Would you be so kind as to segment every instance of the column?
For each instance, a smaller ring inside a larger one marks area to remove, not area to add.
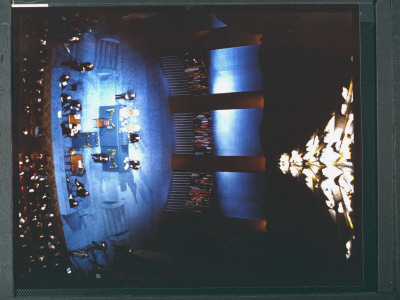
[[[202,155],[173,155],[171,163],[171,168],[175,171],[209,172],[265,172],[266,170],[265,163],[266,161],[264,156],[224,156]]]
[[[218,49],[261,44],[260,39],[262,36],[261,34],[251,33],[240,30],[227,26],[228,27],[223,27],[200,31],[186,36],[183,40],[180,48],[184,50],[189,49],[194,49],[197,51],[204,51]]]
[[[226,93],[216,94],[211,94],[199,96],[194,96],[190,95],[186,96],[177,96],[169,98],[170,112],[173,113],[197,112],[226,109],[258,108],[264,108],[264,99],[262,91],[253,91],[249,92]]]

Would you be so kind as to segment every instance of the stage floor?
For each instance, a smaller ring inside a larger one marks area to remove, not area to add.
[[[128,245],[135,249],[149,246],[153,242],[158,218],[166,203],[172,174],[170,165],[174,144],[174,133],[168,105],[168,88],[160,68],[158,57],[150,55],[146,50],[148,41],[143,30],[139,31],[132,26],[126,26],[120,30],[118,39],[101,39],[101,31],[84,34],[81,43],[69,48],[70,53],[61,45],[56,46],[53,51],[52,85],[51,89],[52,105],[51,117],[52,129],[53,154],[58,198],[67,247],[70,250],[86,247],[93,242],[107,241],[109,247],[105,253],[96,250],[95,255],[98,263],[107,265],[111,262],[113,255],[113,245]],[[95,163],[91,158],[91,154],[101,153],[100,142],[89,148],[80,148],[78,153],[82,154],[86,173],[83,177],[74,177],[68,170],[66,152],[72,144],[71,137],[62,137],[60,112],[61,108],[59,78],[63,74],[71,74],[71,82],[78,81],[82,83],[75,92],[63,90],[71,95],[73,99],[80,99],[83,108],[80,113],[82,132],[91,132],[99,135],[99,128],[94,128],[92,119],[99,118],[99,106],[122,105],[141,110],[136,120],[141,126],[139,133],[142,139],[139,143],[129,145],[129,157],[140,161],[141,169],[136,171],[130,169],[117,172],[103,171],[103,164]],[[69,192],[75,190],[74,182],[75,178],[84,184],[90,195],[82,200],[78,207],[70,208],[68,198]],[[83,62],[90,61],[96,65],[93,71],[82,73],[68,69],[60,63],[72,58]],[[84,273],[93,268],[88,259],[70,258],[75,267]],[[132,89],[137,95],[133,101],[115,100],[114,95],[123,93]],[[67,174],[71,183],[65,182]]]

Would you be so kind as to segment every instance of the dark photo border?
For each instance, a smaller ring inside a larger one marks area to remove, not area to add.
[[[225,295],[264,297],[266,293],[274,295],[274,299],[307,299],[313,297],[320,299],[327,298],[354,299],[395,299],[399,289],[398,276],[398,225],[397,221],[398,209],[396,204],[398,183],[395,179],[397,167],[396,137],[399,133],[396,124],[396,114],[400,110],[394,99],[398,99],[399,91],[393,86],[393,79],[399,79],[394,71],[398,65],[393,66],[399,59],[399,54],[392,58],[392,51],[399,48],[399,11],[400,5],[396,6],[388,0],[368,1],[321,1],[276,1],[272,0],[250,1],[154,1],[150,2],[140,1],[67,1],[56,0],[50,1],[14,1],[15,4],[34,4],[47,3],[51,6],[64,6],[147,5],[151,6],[162,5],[194,5],[265,4],[360,4],[361,74],[363,173],[363,222],[364,270],[364,285],[362,289],[330,289],[328,293],[324,293],[319,289],[306,288],[286,289],[257,288],[169,289],[145,289],[135,290],[131,289],[61,290],[15,290],[13,279],[12,198],[12,182],[11,95],[12,88],[11,59],[11,1],[0,0],[0,102],[2,106],[0,119],[1,137],[0,149],[2,172],[0,183],[1,200],[0,205],[0,248],[2,260],[0,260],[0,297],[10,297],[21,296],[25,297],[62,296],[96,296],[100,299],[113,295],[130,296],[188,296],[192,298],[198,295],[217,297]]]

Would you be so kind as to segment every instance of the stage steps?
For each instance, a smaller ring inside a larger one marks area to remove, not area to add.
[[[173,212],[184,212],[186,200],[188,199],[188,194],[192,172],[174,172],[172,178],[170,190],[167,203],[164,211]]]
[[[191,95],[188,85],[188,78],[184,71],[185,67],[181,57],[179,56],[165,56],[160,58],[161,67],[166,78],[168,83],[169,89],[169,96]]]
[[[112,208],[104,209],[101,214],[102,220],[105,227],[104,231],[107,233],[107,236],[114,235],[116,235],[120,233],[125,231],[127,227],[127,222],[125,212],[125,205],[120,205],[120,206]]]
[[[96,68],[102,68],[116,70],[118,69],[119,53],[120,43],[116,41],[108,39],[101,39],[97,41],[97,46],[95,52],[95,60],[94,65],[95,63]]]

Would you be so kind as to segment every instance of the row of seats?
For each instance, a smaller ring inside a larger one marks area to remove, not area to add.
[[[50,186],[48,178],[47,161],[48,155],[44,153],[35,152],[31,153],[20,153],[18,163],[19,189],[16,206],[18,211],[17,226],[17,240],[16,245],[20,254],[19,258],[19,275],[21,278],[33,276],[39,272],[45,272],[49,270],[60,269],[63,264],[63,252],[65,247],[62,243],[62,239],[57,233],[55,229],[54,217],[55,215],[54,210],[51,206]]]
[[[207,69],[206,61],[203,56],[199,54],[195,55],[188,53],[183,54],[184,69],[185,73],[188,78],[188,85],[189,89],[192,94],[207,94],[210,86],[209,77]]]
[[[17,94],[17,108],[23,110],[19,116],[22,137],[15,146],[18,152],[15,188],[15,249],[17,258],[15,271],[16,277],[27,283],[43,277],[49,279],[59,278],[65,276],[66,263],[65,252],[66,248],[64,238],[59,228],[61,220],[57,217],[58,207],[54,206],[53,191],[55,187],[50,179],[50,167],[48,159],[49,155],[46,149],[46,142],[38,139],[48,134],[45,129],[49,120],[44,111],[47,97],[45,93],[46,78],[45,74],[49,56],[48,47],[49,23],[43,18],[25,15],[25,28],[21,35],[25,38],[21,39],[21,46],[17,57],[21,57],[19,64],[19,79],[17,87],[21,93]]]
[[[196,115],[194,117],[193,127],[195,140],[194,139],[194,143],[195,155],[210,155],[214,153],[214,145],[212,136],[211,121],[211,117],[210,112],[204,112]]]
[[[24,51],[22,60],[20,63],[21,81],[23,93],[23,99],[24,103],[23,108],[23,126],[22,135],[38,138],[44,136],[45,132],[41,123],[41,117],[43,113],[44,96],[44,89],[45,81],[44,74],[47,61],[48,52],[47,47],[47,41],[48,31],[47,22],[43,19],[35,26],[25,34],[26,41],[29,45],[28,49]]]
[[[211,199],[213,184],[214,179],[212,174],[206,173],[192,173],[190,181],[190,184],[188,192],[188,197],[185,204],[185,211],[198,212],[206,210],[208,207]]]

